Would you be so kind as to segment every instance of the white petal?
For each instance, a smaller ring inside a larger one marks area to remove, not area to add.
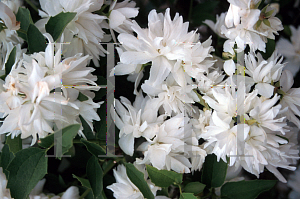
[[[225,61],[224,66],[224,71],[225,71],[227,75],[231,76],[235,73],[236,67],[234,62],[232,59],[230,60]]]

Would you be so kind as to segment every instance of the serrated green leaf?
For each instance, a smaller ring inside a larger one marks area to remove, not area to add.
[[[183,193],[181,194],[180,195],[180,199],[196,199],[198,198],[194,196],[193,193]]]
[[[10,54],[6,63],[5,64],[5,74],[6,76],[10,73],[11,69],[15,62],[16,52],[16,47],[14,47],[10,53]]]
[[[20,151],[15,154],[15,158],[12,160],[7,169],[9,172],[9,177],[8,181],[7,186],[10,190],[12,198],[21,199],[26,199],[31,191],[40,180],[44,177],[47,172],[47,166],[48,166],[47,162],[48,160],[46,156],[46,150],[41,149],[33,147],[32,148],[28,148]]]
[[[83,186],[87,188],[91,188],[91,187],[90,183],[88,179],[81,178],[73,174],[73,176],[72,174],[73,178],[76,178],[81,184]]]
[[[263,192],[267,191],[273,187],[276,183],[278,181],[272,180],[252,180],[250,181],[228,182],[223,185],[221,189],[221,198],[228,199],[234,199],[238,198],[249,199],[257,198],[257,196]]]
[[[219,162],[218,163],[216,155],[212,154],[210,154],[206,156],[205,161],[203,166],[203,170],[201,179],[202,183],[206,185],[208,188],[213,187],[220,187],[224,182],[226,176],[227,168],[227,163],[225,163],[221,158]]]
[[[33,24],[32,17],[31,19],[30,11],[26,8],[19,7],[18,11],[16,15],[16,20],[20,22],[20,28],[21,29],[17,30],[18,36],[27,41],[27,34],[28,28],[30,24]]]
[[[95,199],[99,199],[102,198],[103,182],[103,172],[98,160],[95,156],[92,156],[88,161],[86,170],[87,176],[88,179]]]
[[[11,136],[7,136],[6,139],[6,144],[8,144],[10,151],[14,154],[21,150],[22,150],[22,142],[21,135],[14,137],[14,139],[11,138]]]
[[[159,170],[149,165],[146,165],[147,171],[149,176],[151,180],[156,186],[163,187],[168,187],[173,184],[181,184],[182,182],[183,174],[174,172],[175,171]]]
[[[41,52],[45,51],[46,45],[46,41],[43,35],[38,29],[35,25],[31,24],[30,23],[28,29],[27,33],[27,36],[28,48],[30,52],[30,53]]]
[[[132,183],[140,190],[144,197],[145,198],[150,199],[154,199],[154,196],[149,187],[147,183],[144,178],[144,174],[140,171],[137,169],[136,169],[134,165],[130,163],[127,163],[126,166],[126,171],[127,175]]]
[[[196,195],[202,192],[203,192],[204,189],[206,185],[199,182],[191,182],[187,184],[184,188],[184,192],[191,193],[195,194]]]
[[[73,20],[77,13],[73,12],[62,12],[57,15],[53,17],[50,17],[50,18],[45,26],[46,32],[47,32],[52,36],[54,41],[56,41],[60,36],[63,32],[66,26]]]
[[[3,174],[4,172],[8,180],[9,174],[7,170],[6,170],[9,164],[15,156],[14,155],[9,149],[9,146],[6,144],[5,144],[2,149],[1,158],[1,166],[3,169]]]
[[[73,140],[77,134],[79,129],[80,129],[80,124],[72,124],[62,129],[55,132],[56,133],[51,134],[46,137],[41,139],[38,144],[40,146],[44,148],[49,148],[55,145],[56,147],[56,157],[60,157],[59,158],[69,150],[73,145]]]

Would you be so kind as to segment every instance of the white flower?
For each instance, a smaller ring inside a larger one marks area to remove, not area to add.
[[[191,168],[195,170],[201,169],[206,153],[203,149],[198,146],[198,141],[193,132],[191,127],[191,123],[188,122],[188,118],[181,113],[167,120],[156,128],[154,137],[150,139],[146,138],[148,142],[145,142],[139,146],[138,150],[144,152],[144,160],[137,159],[137,164],[151,164],[158,169],[162,169],[173,170],[180,173],[189,173]],[[192,157],[192,165],[189,158],[189,157]]]
[[[292,34],[290,40],[291,38],[291,42],[284,38],[280,38],[276,45],[277,48],[279,53],[281,53],[286,59],[287,63],[284,69],[286,69],[292,72],[295,77],[298,71],[299,71],[300,61],[300,40],[299,42],[300,34],[300,25],[297,29],[293,26],[290,26],[290,29]]]
[[[120,129],[119,140],[119,144],[123,151],[127,154],[132,156],[134,152],[134,138],[137,138],[143,136],[151,138],[153,137],[153,133],[151,129],[151,123],[155,123],[160,120],[157,116],[158,107],[155,107],[155,104],[148,98],[150,97],[144,98],[140,92],[136,97],[134,105],[132,106],[129,100],[121,96],[122,105],[119,100],[115,100],[115,106],[116,112],[111,108],[111,114],[115,121],[116,126]]]
[[[35,187],[31,192],[29,195],[29,199],[72,199],[79,199],[80,197],[79,193],[79,189],[77,187],[73,186],[69,187],[61,196],[57,196],[53,194],[49,194],[45,195],[46,194],[42,193],[44,185],[46,181],[46,179],[42,179],[42,180],[38,182],[38,183]]]
[[[8,6],[15,14],[17,14],[19,7],[22,6],[23,2],[23,0],[3,0],[0,2],[2,2]]]
[[[207,24],[217,35],[221,37],[226,39],[226,37],[222,34],[221,29],[222,26],[225,25],[225,19],[226,13],[221,13],[221,14],[219,17],[217,14],[216,19],[216,23],[213,22],[213,21],[206,19],[203,23]]]
[[[39,20],[36,25],[44,32],[44,28],[50,16],[54,16],[62,12],[75,12],[77,13],[74,19],[69,23],[64,31],[63,36],[63,42],[71,42],[71,45],[63,45],[63,53],[66,57],[70,57],[75,55],[78,53],[82,53],[85,55],[89,55],[93,56],[93,61],[96,66],[99,66],[98,60],[99,56],[103,56],[105,51],[99,43],[104,37],[104,31],[102,30],[101,23],[106,17],[91,13],[98,10],[103,6],[103,0],[89,0],[85,1],[81,0],[76,0],[71,3],[67,1],[63,0],[52,0],[48,1],[44,0],[40,0],[41,7],[43,11],[39,10],[39,14],[43,19]]]
[[[79,123],[79,114],[82,114],[83,118],[91,125],[92,120],[100,120],[95,111],[100,105],[92,102],[88,92],[86,93],[89,100],[82,102],[76,102],[80,90],[97,90],[100,88],[95,84],[96,77],[91,75],[92,69],[86,67],[89,57],[80,57],[80,55],[65,59],[61,63],[60,48],[54,56],[54,46],[50,37],[49,42],[45,52],[36,53],[30,56],[24,55],[24,59],[21,65],[13,69],[10,74],[6,77],[6,81],[4,85],[4,89],[0,94],[0,111],[4,113],[1,118],[6,117],[0,129],[1,134],[9,132],[14,137],[20,134],[22,139],[32,136],[32,144],[36,143],[37,137],[42,138],[53,132],[53,127],[55,126],[60,129],[67,125]],[[80,88],[63,88],[68,86],[62,84],[69,84],[69,87],[72,85],[81,84]],[[61,88],[63,93],[55,93],[57,88]],[[78,133],[83,136],[82,129]],[[87,84],[95,85],[89,87]]]
[[[138,8],[135,7],[136,3],[133,1],[128,0],[124,0],[124,1],[119,3],[118,4],[116,0],[112,1],[112,2],[110,6],[109,23],[109,27],[119,33],[131,33],[132,31],[131,26],[133,25],[131,20],[129,19],[136,17],[138,14]]]
[[[300,116],[300,112],[299,108],[300,104],[300,88],[292,88],[292,87],[294,83],[293,76],[292,72],[288,71],[289,70],[284,70],[281,75],[280,82],[281,90],[283,91],[283,95],[281,100],[280,103],[283,107],[284,108],[288,107],[288,109],[286,112],[282,113],[282,115],[287,117],[287,119],[294,123],[299,129],[300,127],[300,120],[296,116]]]
[[[197,102],[195,101],[199,101],[199,99],[193,89],[195,89],[198,87],[195,85],[191,85],[179,86],[175,80],[174,79],[172,75],[169,75],[166,81],[162,82],[162,84],[157,86],[156,88],[150,86],[146,84],[142,85],[142,88],[144,92],[150,96],[154,97],[157,96],[155,99],[158,106],[158,107],[162,106],[166,114],[171,115],[173,112],[177,114],[182,113],[189,108],[190,108],[191,104]]]
[[[116,179],[116,182],[109,186],[107,188],[113,191],[114,192],[113,196],[117,199],[142,199],[144,198],[142,194],[138,188],[131,182],[126,173],[126,168],[125,166],[120,164],[117,168],[113,170],[115,179]],[[156,195],[157,190],[160,190],[161,188],[155,186],[148,177],[148,175],[145,169],[145,165],[137,165],[135,162],[134,165],[139,171],[143,172],[144,176],[144,180],[145,179],[153,194]],[[157,199],[160,197],[156,197]]]
[[[258,49],[259,50],[265,52],[266,43],[268,38],[273,39],[275,38],[273,34],[279,34],[276,32],[284,29],[279,19],[273,16],[276,14],[275,9],[271,7],[267,7],[261,11],[257,9],[261,1],[255,0],[244,0],[240,1],[234,0],[227,0],[230,2],[230,6],[225,18],[226,19],[221,18],[218,20],[224,20],[225,25],[221,26],[221,33],[225,35],[229,40],[230,43],[233,43],[229,46],[233,47],[236,42],[237,46],[237,51],[240,52],[244,50],[247,43],[249,46],[251,51],[254,52]],[[227,52],[228,47],[224,47],[224,51]],[[219,22],[217,23],[221,24],[224,22]],[[224,44],[228,44],[228,42]]]
[[[183,23],[183,18],[177,13],[172,22],[170,15],[170,11],[168,8],[164,16],[162,13],[157,14],[155,10],[153,10],[149,13],[148,20],[148,29],[142,29],[134,20],[132,28],[137,35],[137,37],[126,33],[121,33],[118,37],[118,39],[126,51],[121,54],[120,58],[121,62],[118,64],[125,64],[122,66],[130,65],[131,70],[126,74],[136,71],[134,67],[140,67],[140,64],[152,63],[149,80],[146,80],[145,84],[152,87],[155,87],[163,82],[171,72],[177,83],[181,86],[185,85],[186,79],[184,73],[184,69],[191,72],[196,71],[197,73],[207,71],[207,68],[213,64],[213,62],[206,59],[212,56],[209,54],[212,50],[210,44],[211,40],[210,39],[203,44],[199,43],[199,35],[194,32],[188,32],[188,23]],[[119,73],[116,69],[120,70],[120,67],[115,69],[115,73]]]
[[[2,2],[0,2],[0,17],[1,19],[4,23],[6,27],[10,30],[18,30],[20,27],[20,22],[18,22],[16,21],[16,17],[12,10],[6,5]]]
[[[275,82],[279,80],[282,69],[285,65],[281,63],[283,59],[283,57],[278,56],[276,50],[268,60],[264,60],[261,55],[259,53],[255,55],[251,53],[250,52],[247,56],[246,54],[245,57],[246,74],[253,78],[253,83],[256,83],[255,87],[258,91],[258,95],[259,94],[268,98],[269,98],[273,95],[274,89],[275,88],[271,83]]]

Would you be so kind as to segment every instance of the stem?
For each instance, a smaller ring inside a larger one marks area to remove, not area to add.
[[[182,193],[182,189],[180,185],[178,185],[180,193],[181,195]]]
[[[38,8],[29,0],[25,0],[27,4],[28,4],[37,12],[38,12]]]
[[[188,20],[191,21],[192,12],[193,4],[193,0],[190,1],[190,6],[189,11]]]
[[[92,190],[90,188],[88,189],[81,195],[79,199],[84,199],[84,197],[88,195],[88,193]]]

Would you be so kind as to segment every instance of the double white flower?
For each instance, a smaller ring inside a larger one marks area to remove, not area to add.
[[[47,35],[49,38],[49,43],[45,52],[36,53],[30,56],[25,55],[21,65],[13,69],[7,77],[3,86],[4,90],[0,93],[1,99],[0,110],[4,113],[2,117],[6,117],[0,129],[1,134],[9,132],[14,137],[20,134],[22,139],[33,136],[32,145],[37,141],[37,134],[40,139],[53,132],[54,125],[59,129],[66,125],[80,122],[79,115],[83,116],[91,127],[92,120],[101,120],[95,111],[101,105],[90,101],[95,95],[87,90],[98,90],[99,88],[95,82],[97,78],[90,74],[94,69],[86,67],[89,60],[89,56],[82,57],[79,55],[61,61],[60,48],[54,56],[54,46],[51,36]],[[82,102],[77,99],[80,91],[88,96],[88,100]],[[77,84],[81,84],[81,88],[67,88]],[[62,93],[55,93],[61,88]],[[78,132],[83,136],[82,129]],[[91,112],[87,115],[86,111]],[[89,83],[94,86],[88,86]]]

